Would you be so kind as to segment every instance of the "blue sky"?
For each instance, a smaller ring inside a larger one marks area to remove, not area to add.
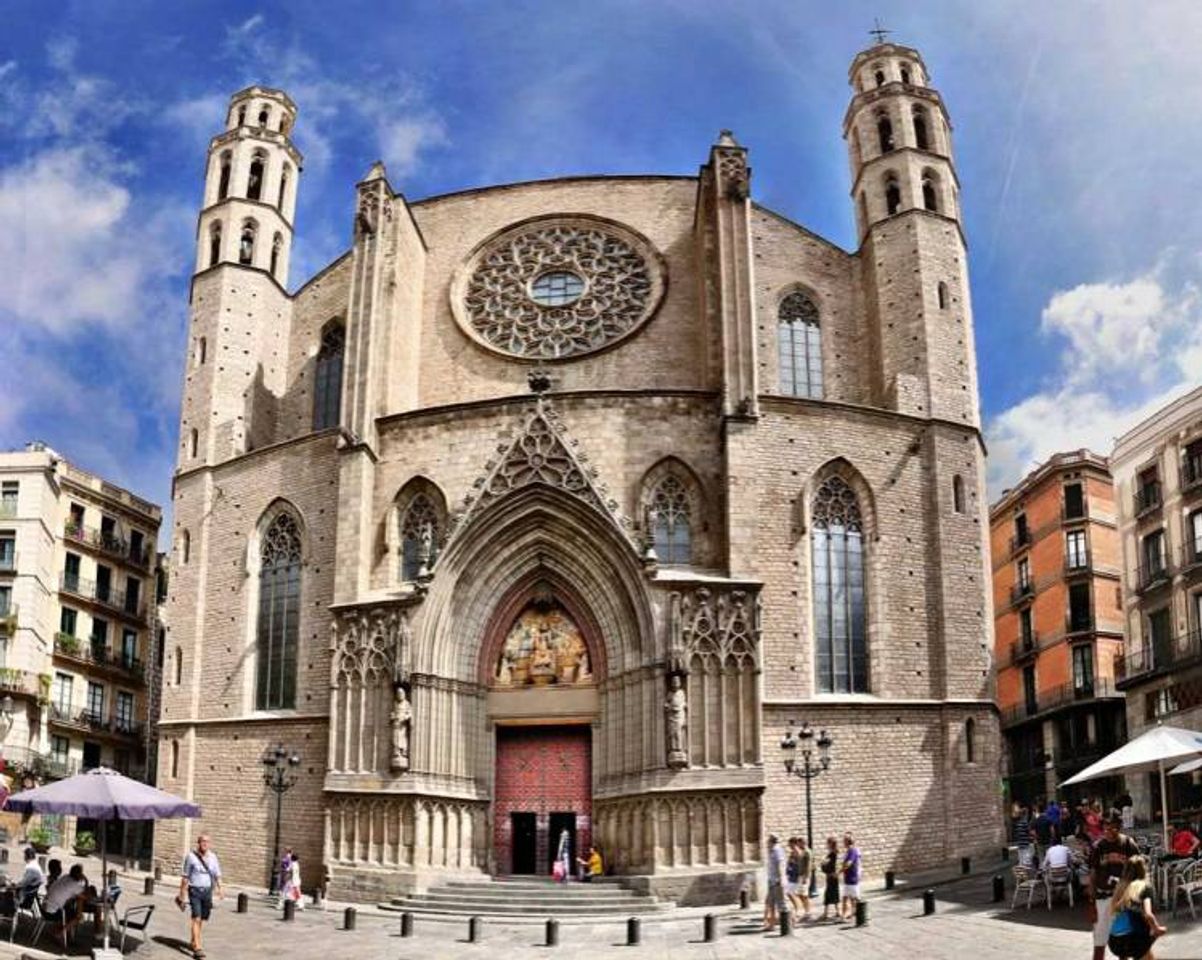
[[[841,119],[849,96],[845,70],[878,15],[901,42],[919,47],[951,111],[967,229],[992,498],[1042,456],[1084,444],[1109,453],[1113,437],[1164,400],[1202,379],[1202,88],[1196,62],[1202,5],[1195,2],[980,2],[635,0],[369,3],[60,3],[9,1],[0,52],[0,349],[7,375],[0,390],[0,450],[39,438],[78,462],[166,505],[174,456],[189,274],[207,139],[220,128],[228,95],[253,81],[284,87],[300,105],[296,141],[305,154],[292,276],[301,280],[347,247],[354,185],[378,156],[386,160],[393,185],[411,198],[485,184],[567,174],[641,172],[694,174],[719,128],[730,127],[751,152],[755,198],[847,248],[854,243]]]

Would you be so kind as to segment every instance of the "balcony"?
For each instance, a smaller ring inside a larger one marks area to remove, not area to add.
[[[1094,632],[1096,627],[1092,611],[1087,609],[1083,611],[1071,612],[1065,617],[1065,635],[1074,635]]]
[[[1060,519],[1063,524],[1071,524],[1086,521],[1091,518],[1087,501],[1070,508],[1067,504],[1062,502],[1060,512]]]
[[[5,553],[0,555],[0,575],[16,573],[17,569],[18,555],[14,553]]]
[[[19,605],[15,604],[7,604],[0,607],[0,637],[7,638],[14,636],[19,625]]]
[[[1136,571],[1136,592],[1142,595],[1167,585],[1171,582],[1172,571],[1170,566],[1163,558],[1149,563],[1140,564]]]
[[[1087,549],[1066,556],[1064,563],[1064,577],[1073,578],[1088,575],[1092,570],[1091,552]]]
[[[1162,486],[1159,481],[1149,481],[1136,490],[1133,496],[1133,505],[1134,515],[1137,519],[1150,515],[1162,506]]]
[[[145,671],[141,660],[136,657],[128,657],[121,653],[111,650],[106,644],[95,641],[84,641],[70,634],[58,633],[55,637],[54,653],[57,657],[88,665],[100,672],[139,684],[145,683]]]
[[[1193,541],[1189,541],[1182,545],[1181,552],[1181,565],[1180,569],[1183,574],[1195,574],[1202,573],[1202,538]]]
[[[1012,642],[1010,650],[1010,664],[1018,664],[1035,656],[1039,651],[1038,633],[1034,631],[1029,635]]]
[[[141,737],[143,725],[133,721],[115,718],[106,718],[102,715],[85,709],[76,713],[72,711],[69,705],[51,704],[50,724],[68,728],[87,734],[97,734],[105,737],[123,739]]]
[[[1011,554],[1023,549],[1030,545],[1032,541],[1030,530],[1024,528],[1009,539],[1009,550]]]
[[[1114,661],[1115,681],[1117,687],[1122,690],[1142,679],[1146,679],[1169,670],[1192,665],[1202,658],[1202,631],[1195,630],[1175,637],[1156,640],[1115,657]]]
[[[1118,696],[1115,685],[1109,678],[1093,678],[1091,682],[1065,683],[1042,692],[1037,697],[1034,703],[1020,703],[1001,712],[1001,725],[1005,727],[1075,705],[1095,700],[1113,698]]]
[[[38,674],[31,671],[8,668],[0,668],[0,695],[7,694],[33,700],[41,699],[48,691],[49,676],[47,674],[47,686],[43,682]]]
[[[1033,597],[1035,592],[1033,582],[1029,581],[1023,583],[1018,583],[1012,586],[1010,593],[1010,601],[1012,605],[1017,605]]]
[[[56,780],[71,776],[78,772],[78,763],[61,756],[34,751],[27,747],[5,745],[0,748],[0,770],[8,774],[29,772],[39,781]]]
[[[86,546],[101,553],[114,557],[143,569],[149,569],[154,552],[146,545],[136,549],[126,540],[109,533],[89,527],[70,519],[64,523],[64,536],[68,539]]]
[[[1180,472],[1180,485],[1182,493],[1202,493],[1202,449],[1197,450],[1186,450],[1183,456]]]
[[[145,623],[146,611],[145,603],[135,596],[130,596],[110,586],[105,586],[65,572],[60,576],[60,589],[66,593],[101,605],[127,618],[131,618],[139,623]]]

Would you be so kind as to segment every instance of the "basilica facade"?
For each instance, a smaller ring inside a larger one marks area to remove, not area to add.
[[[290,139],[297,108],[283,91],[251,86],[232,97],[225,130],[212,140],[198,239],[177,469],[159,783],[202,804],[201,822],[160,824],[155,854],[169,863],[204,829],[236,881],[265,882],[272,862],[276,804],[264,783],[263,756],[282,743],[297,781],[282,802],[281,835],[335,897],[370,899],[423,888],[449,877],[545,872],[560,849],[598,845],[613,873],[684,904],[730,900],[761,863],[765,835],[805,833],[802,784],[781,763],[781,736],[802,722],[831,736],[830,766],[813,783],[814,836],[853,831],[870,874],[932,867],[1001,843],[998,717],[992,701],[983,459],[966,257],[947,111],[915,49],[883,42],[853,59],[845,124],[859,249],[849,253],[755,201],[749,150],[724,130],[695,176],[584,177],[486,187],[417,201],[404,198],[377,163],[358,186],[348,251],[289,293],[289,258],[302,159]]]

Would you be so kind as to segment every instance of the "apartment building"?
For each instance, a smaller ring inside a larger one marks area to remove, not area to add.
[[[13,698],[12,720],[0,726],[0,749],[6,771],[45,780],[103,764],[140,779],[146,776],[148,725],[148,666],[154,654],[156,561],[161,508],[73,465],[42,444],[31,444],[21,451],[0,453],[0,659],[0,692]]]
[[[990,511],[995,624],[995,669],[1011,799],[1029,802],[1056,794],[1056,785],[1121,744],[1125,736],[1123,700],[1114,683],[1113,660],[1122,650],[1123,624],[1120,583],[1121,564],[1114,491],[1107,459],[1084,449],[1054,455],[1001,497]],[[1118,789],[1118,783],[1097,782],[1063,792],[1073,799],[1079,794],[1108,794]]]
[[[1159,721],[1191,729],[1202,729],[1202,390],[1201,386],[1164,407],[1118,439],[1111,459],[1119,506],[1119,526],[1124,562],[1123,612],[1127,628],[1126,652],[1116,663],[1116,685],[1126,693],[1128,727],[1133,738]],[[1159,815],[1161,799],[1158,776],[1133,775],[1127,781],[1139,815]],[[1169,777],[1170,812],[1202,807],[1202,778],[1191,776]]]

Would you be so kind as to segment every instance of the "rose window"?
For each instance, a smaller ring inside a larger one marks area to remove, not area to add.
[[[652,315],[664,291],[662,260],[645,238],[615,223],[583,216],[542,219],[506,230],[485,242],[459,270],[452,288],[452,307],[462,327],[475,341],[492,350],[520,358],[536,360],[568,359],[608,347],[633,333]]]

